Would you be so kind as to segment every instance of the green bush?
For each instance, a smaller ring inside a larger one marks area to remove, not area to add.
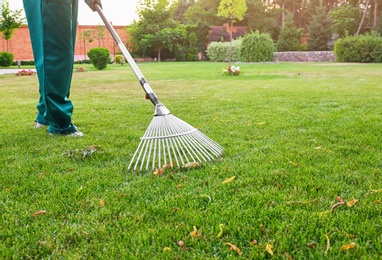
[[[116,55],[114,58],[114,62],[117,64],[123,64],[124,62],[124,57],[121,55]]]
[[[13,61],[13,56],[14,58],[13,54],[12,54],[8,52],[0,52],[0,66],[3,67],[10,67],[12,65]]]
[[[211,42],[207,49],[207,53],[209,60],[215,62],[228,62],[229,58],[230,46],[230,42]],[[232,57],[231,61],[233,62],[242,60],[241,59],[241,47],[242,39],[237,39],[239,40],[233,40],[232,43]]]
[[[247,34],[243,37],[241,48],[241,53],[242,61],[247,62],[258,62],[273,61],[274,57],[275,45],[271,37],[268,33],[259,33],[259,31],[254,32]]]
[[[99,70],[101,70],[107,67],[107,65],[110,61],[110,53],[108,49],[104,48],[92,48],[87,54],[90,59],[90,60],[94,67],[98,69]]]
[[[335,43],[334,48],[334,53],[335,51],[337,61],[342,62],[351,62],[374,63],[372,62],[378,63],[382,62],[382,38],[379,34],[374,32],[370,34],[365,35],[353,36],[346,36],[348,37],[338,39]]]

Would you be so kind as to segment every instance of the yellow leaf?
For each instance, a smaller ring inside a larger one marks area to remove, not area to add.
[[[183,166],[186,168],[196,168],[201,166],[202,165],[198,162],[190,162],[186,164]]]
[[[322,217],[330,213],[330,210],[325,210],[327,211],[320,212],[317,214],[321,217]]]
[[[330,239],[328,235],[326,233],[325,236],[327,240],[327,246],[325,252],[326,255],[330,250],[330,245],[331,247],[330,243]]]
[[[36,217],[40,215],[46,214],[46,210],[42,210],[38,211],[32,214],[33,217]]]
[[[227,243],[224,244],[230,246],[230,250],[233,251],[231,250],[235,251],[240,255],[242,255],[242,252],[241,251],[237,246],[227,242]]]
[[[378,190],[374,189],[371,188],[372,186],[370,183],[370,189],[371,191],[377,193],[382,192],[382,188],[380,189],[376,189]]]
[[[220,238],[223,234],[223,229],[224,225],[222,224],[219,225],[220,231],[217,236],[217,238]]]
[[[265,125],[267,123],[265,122],[259,122],[258,125]]]
[[[356,244],[353,242],[352,243],[345,245],[340,248],[340,250],[348,250],[354,248]]]
[[[269,254],[273,256],[273,249],[272,251],[273,247],[273,246],[269,244],[267,244],[265,249]]]
[[[357,205],[358,200],[357,200],[353,198],[353,200],[346,202],[348,207],[353,207],[356,203]]]
[[[235,176],[232,177],[222,182],[222,184],[230,183],[232,181],[237,177]]]
[[[105,202],[101,199],[99,202],[99,203],[101,207],[105,206]]]
[[[193,231],[190,233],[191,237],[196,237],[194,238],[202,237],[201,233],[197,230],[196,226],[193,226],[194,231]]]
[[[164,252],[171,251],[171,248],[167,247],[164,247],[163,250]]]

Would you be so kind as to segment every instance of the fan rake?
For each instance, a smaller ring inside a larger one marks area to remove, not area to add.
[[[133,156],[128,168],[137,171],[153,171],[166,168],[176,168],[180,169],[198,166],[202,163],[212,160],[222,155],[223,149],[219,144],[209,138],[197,129],[182,120],[171,114],[169,110],[161,103],[145,78],[132,57],[116,32],[107,19],[100,6],[96,4],[96,10],[116,42],[126,60],[129,64],[139,81],[146,94],[146,97],[155,105],[154,116],[144,135],[141,138],[138,147]]]

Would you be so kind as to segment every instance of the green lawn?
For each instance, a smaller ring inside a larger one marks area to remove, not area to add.
[[[145,130],[153,117],[153,105],[144,98],[144,93],[129,66],[109,65],[106,70],[98,71],[84,64],[85,72],[74,72],[71,96],[75,108],[73,121],[87,136],[80,138],[49,136],[44,129],[33,129],[38,96],[37,76],[0,75],[1,112],[0,117],[0,259],[77,259],[88,258],[111,259],[222,259],[226,258],[323,259],[381,259],[382,245],[382,97],[381,64],[295,63],[265,64],[239,64],[242,74],[237,77],[221,76],[226,63],[140,63],[139,67],[160,99],[173,114],[197,128],[224,147],[224,158],[192,170],[160,175],[127,172],[127,166]],[[84,158],[81,153],[91,147],[97,149]],[[222,183],[233,176],[233,181]]]

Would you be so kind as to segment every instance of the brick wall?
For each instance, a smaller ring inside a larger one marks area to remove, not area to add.
[[[105,26],[100,26],[102,27],[103,35],[99,40],[97,36],[94,35],[94,40],[90,43],[81,39],[82,32],[89,30],[93,31],[95,35],[97,35],[99,31],[99,26],[95,25],[77,25],[77,36],[75,50],[75,60],[80,60],[87,59],[86,54],[90,49],[97,47],[101,47],[109,49],[111,55],[114,56],[114,54],[120,51],[114,40],[109,32]],[[0,39],[0,52],[7,51],[14,55],[14,60],[33,60],[33,56],[30,38],[29,31],[27,26],[22,26],[15,30],[12,39],[8,41],[8,49],[7,46],[7,42],[2,36]],[[120,38],[121,38],[122,42],[126,43],[128,39],[128,34],[124,26],[113,26]]]

